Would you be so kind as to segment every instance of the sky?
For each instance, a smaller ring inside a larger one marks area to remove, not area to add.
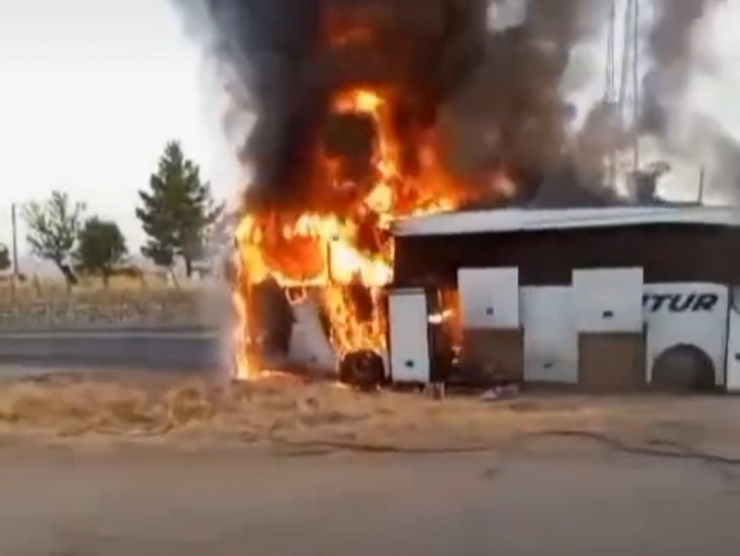
[[[221,199],[233,194],[224,173],[229,171],[231,152],[219,133],[219,119],[203,82],[203,61],[199,49],[185,37],[180,18],[168,0],[0,0],[0,242],[10,243],[10,204],[45,199],[54,188],[67,191],[73,199],[86,202],[89,213],[118,220],[134,249],[143,239],[134,212],[137,201],[137,190],[145,188],[167,140],[180,139],[187,154],[199,163],[205,176],[213,181],[214,194]]]
[[[53,189],[61,189],[88,205],[88,212],[119,221],[134,251],[144,240],[134,213],[138,190],[146,187],[166,141],[180,139],[187,154],[198,162],[220,200],[236,196],[238,171],[232,149],[220,132],[219,104],[214,97],[218,85],[207,80],[201,49],[185,36],[181,19],[168,0],[0,0],[0,242],[10,243],[10,204],[45,199]],[[692,91],[692,104],[716,118],[740,138],[740,110],[737,99],[740,88],[740,5],[730,2],[710,22],[707,36],[721,53],[718,71],[699,80]],[[602,72],[596,73],[599,83],[603,82]]]

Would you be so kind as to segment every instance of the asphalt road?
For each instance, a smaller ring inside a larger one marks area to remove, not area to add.
[[[196,371],[209,370],[222,364],[225,351],[222,336],[218,331],[192,328],[171,328],[167,329],[126,328],[115,330],[87,330],[16,332],[12,333],[0,332],[0,365],[28,366],[81,367],[123,368],[134,367],[143,369]]]
[[[193,556],[209,553],[225,556],[247,554],[336,556],[385,554],[411,556],[486,555],[656,556],[737,555],[740,544],[740,489],[734,471],[701,463],[610,454],[567,453],[560,455],[367,456],[359,455],[278,458],[243,450],[223,453],[201,449],[178,454],[162,449],[101,455],[68,453],[61,449],[29,455],[5,446],[0,454],[0,554],[42,556],[122,555]]]

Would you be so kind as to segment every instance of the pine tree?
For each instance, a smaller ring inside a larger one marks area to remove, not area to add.
[[[184,260],[188,278],[192,274],[193,262],[202,257],[208,230],[222,212],[222,206],[215,206],[212,198],[209,184],[201,180],[199,167],[193,162],[185,157],[179,143],[173,141],[168,144],[160,161],[157,173],[151,176],[149,191],[140,191],[139,195],[143,205],[135,211],[149,240],[142,249],[143,254],[159,266],[171,267],[178,256]]]

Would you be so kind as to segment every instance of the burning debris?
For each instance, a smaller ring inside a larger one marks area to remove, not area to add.
[[[235,298],[240,324],[237,335],[239,378],[249,378],[267,353],[288,352],[296,334],[313,337],[315,325],[296,322],[295,304],[307,300],[319,306],[327,336],[340,360],[361,361],[364,375],[377,373],[377,361],[367,353],[384,354],[386,341],[385,287],[392,282],[393,247],[390,230],[395,219],[454,209],[469,202],[532,194],[545,176],[561,163],[568,146],[568,126],[573,112],[564,95],[564,80],[575,46],[599,33],[607,22],[607,3],[586,0],[330,0],[179,0],[187,15],[205,25],[208,49],[222,65],[235,112],[252,112],[257,120],[241,151],[241,158],[255,173],[244,195],[244,209],[236,233]]]

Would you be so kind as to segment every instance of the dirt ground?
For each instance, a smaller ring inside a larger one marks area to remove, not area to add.
[[[352,454],[325,456],[278,457],[243,449],[183,451],[161,448],[85,451],[56,448],[18,451],[8,447],[0,449],[0,554],[11,556],[195,556],[211,553],[221,556],[264,555],[368,556],[379,553],[416,556],[477,555],[664,555],[679,556],[701,554],[736,556],[740,533],[736,524],[740,501],[740,484],[730,469],[670,459],[630,457],[610,451],[591,449],[571,440],[554,445],[536,444],[526,453],[404,455]]]
[[[523,394],[509,401],[487,402],[475,396],[450,396],[439,402],[418,393],[360,393],[333,385],[276,376],[251,384],[220,386],[198,380],[142,377],[130,373],[105,377],[46,375],[0,382],[0,554],[11,556],[199,555],[209,550],[221,556],[249,554],[371,555],[380,552],[430,556],[449,554],[553,554],[553,547],[567,554],[737,554],[740,532],[735,523],[740,503],[740,399],[728,397],[589,397],[566,395]]]

